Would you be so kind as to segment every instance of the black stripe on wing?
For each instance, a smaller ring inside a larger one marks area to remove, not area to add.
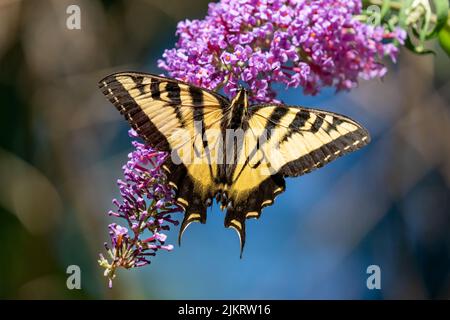
[[[269,118],[265,127],[265,133],[267,137],[267,141],[271,139],[271,133],[279,124],[281,120],[289,111],[289,109],[280,106],[275,108],[274,109],[272,113],[271,113]]]
[[[155,148],[162,151],[170,151],[170,146],[164,134],[160,132],[140,106],[130,94],[114,76],[109,76],[99,82],[99,87],[103,93],[108,99],[119,111],[129,123],[133,129],[137,131],[142,137],[146,141]]]

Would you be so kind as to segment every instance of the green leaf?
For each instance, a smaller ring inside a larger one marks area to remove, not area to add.
[[[424,17],[423,23],[422,23],[420,32],[419,37],[421,44],[423,45],[426,40],[429,33],[428,32],[431,20],[432,13],[430,7],[429,10],[426,10]],[[437,0],[435,1],[439,1],[441,0]]]
[[[384,0],[382,4],[380,15],[381,19],[383,20],[383,19],[388,12],[389,12],[390,6],[390,0]]]
[[[442,48],[447,54],[450,58],[450,25],[447,24],[444,28],[441,29],[438,35],[439,37],[439,41],[440,45]]]
[[[435,7],[436,13],[436,22],[434,27],[425,37],[426,40],[428,40],[436,37],[440,31],[447,23],[449,8],[449,1],[447,0],[434,0],[433,2]]]

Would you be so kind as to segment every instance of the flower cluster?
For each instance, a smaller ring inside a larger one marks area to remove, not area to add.
[[[150,263],[149,258],[155,255],[158,250],[173,250],[173,245],[165,245],[167,236],[161,231],[169,230],[170,225],[178,225],[178,222],[172,219],[171,214],[182,210],[175,203],[172,189],[166,182],[166,177],[160,167],[167,157],[167,153],[157,151],[146,145],[133,140],[134,151],[128,155],[129,161],[123,166],[124,180],[117,181],[122,200],[113,199],[113,204],[118,208],[114,211],[110,211],[109,215],[125,220],[127,227],[114,223],[109,225],[109,231],[111,243],[111,247],[105,242],[106,249],[111,262],[100,253],[99,264],[105,268],[105,275],[109,280],[110,288],[117,269],[121,267],[126,269],[143,266]],[[130,130],[130,136],[137,137],[135,130]]]
[[[221,0],[219,3],[210,3],[208,14],[204,20],[183,21],[178,24],[177,31],[179,38],[175,48],[165,51],[158,65],[173,77],[203,87],[215,90],[223,87],[225,94],[233,95],[241,83],[248,84],[252,93],[251,100],[255,102],[266,102],[275,101],[276,93],[273,87],[273,83],[280,83],[287,87],[303,87],[305,94],[317,94],[322,87],[333,86],[338,90],[347,90],[357,86],[358,78],[369,79],[383,76],[387,70],[379,61],[388,54],[394,62],[398,52],[397,46],[403,43],[407,33],[400,29],[389,31],[380,26],[371,26],[360,21],[357,17],[361,12],[361,0]]]

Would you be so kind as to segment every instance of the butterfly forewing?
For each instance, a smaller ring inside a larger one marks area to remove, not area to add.
[[[360,148],[370,142],[370,137],[367,131],[356,122],[342,115],[315,109],[296,107],[290,107],[282,105],[265,105],[261,106],[255,106],[250,110],[251,116],[249,120],[249,126],[251,127],[261,123],[261,119],[265,119],[266,123],[265,129],[273,131],[268,135],[272,135],[268,143],[262,146],[264,153],[275,152],[276,156],[269,157],[272,172],[278,172],[286,176],[296,176],[304,174],[322,166],[338,157]]]

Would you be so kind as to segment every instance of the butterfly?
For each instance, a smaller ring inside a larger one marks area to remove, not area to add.
[[[245,221],[250,218],[259,218],[263,208],[273,204],[275,197],[285,190],[285,178],[300,176],[324,165],[341,156],[364,146],[370,142],[369,132],[358,123],[340,114],[309,108],[272,103],[266,104],[249,104],[249,92],[241,87],[232,100],[216,92],[173,79],[151,74],[134,72],[123,72],[110,75],[100,81],[99,86],[103,93],[128,121],[141,138],[152,147],[170,154],[162,167],[166,174],[168,183],[175,189],[175,202],[185,210],[179,234],[179,243],[184,231],[193,222],[206,223],[206,210],[216,200],[226,212],[224,225],[236,229],[240,239],[241,257],[245,242]]]

